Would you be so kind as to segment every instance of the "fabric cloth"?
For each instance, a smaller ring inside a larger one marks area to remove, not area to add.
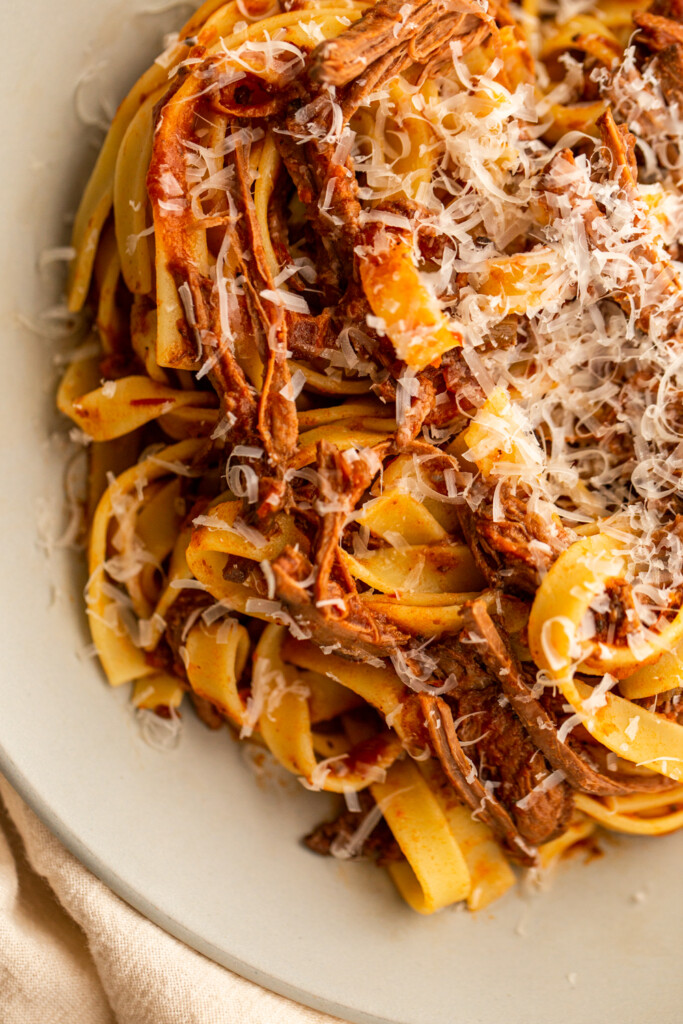
[[[344,1024],[338,1020],[275,995],[217,965],[174,938],[133,910],[76,860],[31,811],[4,778],[0,777],[0,1018],[3,1024]]]

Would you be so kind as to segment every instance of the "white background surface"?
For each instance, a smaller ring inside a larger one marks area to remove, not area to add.
[[[605,842],[606,856],[585,864],[577,857],[561,868],[548,893],[512,893],[490,910],[475,917],[453,910],[423,920],[401,903],[384,873],[369,865],[341,864],[309,854],[297,841],[326,812],[327,798],[310,794],[272,773],[259,782],[226,732],[211,734],[186,711],[182,740],[176,752],[160,753],[143,744],[125,692],[108,689],[96,664],[81,653],[89,642],[81,606],[79,571],[70,552],[48,558],[37,542],[42,500],[57,519],[62,487],[60,446],[48,438],[53,427],[54,344],[17,326],[16,313],[33,316],[54,300],[55,273],[36,269],[41,247],[68,243],[65,221],[94,158],[93,137],[75,117],[73,97],[77,77],[102,59],[109,62],[100,75],[104,95],[119,99],[158,50],[161,31],[188,12],[128,18],[142,3],[74,0],[59,4],[39,0],[13,7],[0,74],[2,92],[0,190],[4,200],[3,271],[0,281],[0,421],[2,613],[0,617],[0,767],[64,842],[117,892],[170,931],[225,965],[273,989],[354,1021],[390,1021],[399,1024],[568,1024],[582,1020],[613,1024],[680,1021],[683,998],[680,964],[683,899],[680,872],[683,837]],[[96,109],[92,88],[84,91],[87,109]]]

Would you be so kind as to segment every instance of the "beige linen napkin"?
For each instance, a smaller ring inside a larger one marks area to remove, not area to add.
[[[206,959],[141,916],[80,864],[36,817],[4,778],[0,780],[0,851],[0,1021],[4,1024],[334,1024],[337,1020],[269,992]]]

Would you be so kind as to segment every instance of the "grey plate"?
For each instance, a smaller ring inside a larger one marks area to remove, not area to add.
[[[16,312],[34,316],[54,296],[54,278],[36,273],[40,248],[65,242],[64,211],[71,207],[95,153],[74,114],[73,95],[77,76],[101,57],[110,61],[101,74],[104,95],[120,96],[159,48],[160,18],[145,16],[125,21],[135,6],[129,2],[73,0],[60,4],[36,1],[14,7],[0,74],[3,86],[1,192],[4,199],[4,272],[0,284],[2,366],[0,416],[2,614],[0,620],[3,655],[0,688],[0,767],[47,824],[88,867],[144,914],[213,959],[270,988],[354,1021],[406,1024],[566,1024],[581,1020],[615,1023],[681,1020],[680,945],[683,895],[679,880],[683,837],[609,842],[606,856],[584,865],[579,857],[561,868],[550,891],[534,895],[511,894],[491,911],[473,917],[453,910],[424,920],[402,905],[381,870],[319,859],[299,846],[299,837],[326,812],[326,798],[305,792],[273,772],[259,782],[226,732],[211,734],[188,714],[179,749],[164,755],[143,744],[124,692],[107,688],[95,663],[82,654],[87,642],[74,555],[63,552],[48,559],[37,543],[39,519],[58,510],[62,486],[60,445],[50,440],[54,345],[16,326]],[[89,89],[81,99],[92,113],[99,92]]]

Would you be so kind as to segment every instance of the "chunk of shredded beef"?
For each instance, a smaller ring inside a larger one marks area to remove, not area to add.
[[[478,818],[490,826],[514,858],[525,864],[535,864],[538,851],[524,837],[507,809],[497,798],[492,787],[487,787],[482,783],[475,766],[463,749],[457,734],[452,712],[448,703],[440,698],[422,694],[420,698],[427,723],[433,749],[439,759],[447,777],[464,803],[469,806]]]
[[[563,831],[571,815],[572,803],[569,787],[561,784],[543,792],[534,790],[547,779],[551,771],[542,754],[529,737],[523,725],[508,705],[499,702],[499,686],[493,685],[481,691],[471,690],[461,696],[457,703],[458,717],[468,716],[456,730],[461,743],[470,743],[480,760],[481,770],[494,785],[496,798],[509,810],[518,830],[526,842],[535,845],[547,841]],[[523,803],[528,796],[529,804]]]
[[[304,844],[314,852],[324,855],[342,855],[349,859],[371,858],[380,866],[399,861],[404,858],[401,850],[384,818],[380,819],[371,832],[355,850],[351,844],[354,836],[365,821],[369,813],[376,805],[368,790],[363,790],[357,793],[360,805],[360,811],[345,810],[333,820],[322,823],[302,839]]]
[[[670,19],[676,22],[683,22],[683,0],[653,0],[648,10],[650,14]]]
[[[518,859],[533,860],[535,847],[563,830],[571,814],[572,803],[569,787],[563,784],[550,786],[544,793],[542,786],[552,769],[501,688],[499,680],[487,663],[485,651],[473,619],[465,608],[465,626],[459,636],[443,639],[434,653],[438,658],[442,672],[450,675],[450,689],[443,699],[426,695],[422,698],[433,746],[447,775],[460,795],[482,819],[487,821]]]
[[[652,68],[658,79],[665,98],[670,105],[677,104],[680,111],[683,112],[683,43],[677,43],[661,51],[652,62]]]
[[[495,519],[493,503],[495,485],[482,481],[474,485],[469,502],[457,506],[461,529],[477,565],[491,586],[499,587],[506,591],[535,594],[543,576],[561,553],[576,539],[576,535],[556,520],[548,521],[528,508],[525,494],[513,482],[505,481],[501,488],[500,498],[503,519]]]
[[[425,421],[434,408],[436,399],[436,389],[430,374],[422,372],[416,376],[418,392],[412,399],[409,407],[405,414],[403,421],[398,427],[396,434],[396,445],[399,452],[418,435]]]
[[[635,151],[635,138],[625,124],[617,124],[611,111],[607,110],[598,120],[603,144],[609,153],[611,160],[610,171],[613,178],[626,190],[633,190],[637,182],[638,172]]]
[[[638,37],[650,50],[663,50],[674,44],[683,42],[683,25],[669,18],[648,12],[634,14],[634,22],[640,30]]]
[[[388,656],[409,643],[410,638],[397,627],[372,610],[358,595],[354,579],[348,574],[340,557],[340,540],[347,518],[371,483],[381,464],[380,456],[388,450],[387,444],[362,454],[344,455],[331,442],[323,441],[318,444],[317,470],[319,526],[313,563],[300,551],[287,547],[272,565],[276,583],[276,594],[303,633],[322,647],[331,646],[344,656],[358,660]]]
[[[635,606],[632,585],[623,580],[611,580],[606,586],[605,593],[609,603],[605,611],[595,611],[595,642],[621,646],[627,643],[628,635],[638,630],[640,626],[640,620]]]
[[[338,604],[318,604],[301,583],[313,575],[313,566],[305,556],[288,547],[272,564],[276,582],[276,594],[302,633],[323,648],[330,647],[335,653],[354,660],[364,660],[390,656],[395,650],[406,646],[411,639],[394,625],[372,611],[355,593],[349,593],[331,580],[326,591],[332,597],[321,600],[336,600]]]
[[[464,39],[462,45],[467,49],[467,36],[481,42],[489,32],[478,33],[483,21],[490,26],[494,20],[473,0],[381,0],[366,12],[364,16],[338,37],[320,44],[314,54],[310,74],[313,79],[334,86],[344,86],[362,73],[376,61],[393,52],[408,51],[412,60],[426,63],[432,54],[456,38]]]

